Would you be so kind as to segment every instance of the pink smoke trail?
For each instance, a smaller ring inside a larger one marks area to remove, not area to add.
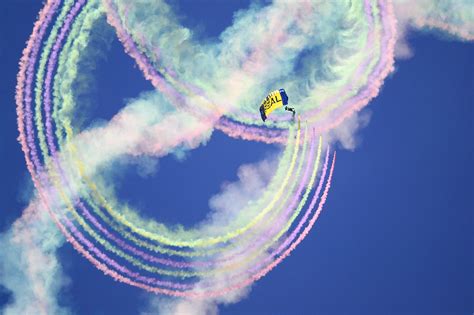
[[[152,287],[135,282],[122,276],[116,280],[127,282],[126,283],[137,286],[150,292],[167,294],[179,297],[186,297],[200,299],[208,299],[218,297],[247,286],[260,279],[282,262],[285,258],[289,256],[294,249],[300,244],[309,233],[320,214],[327,199],[328,192],[331,184],[336,158],[336,152],[334,155],[331,166],[329,177],[326,184],[325,189],[317,210],[311,219],[308,225],[300,235],[296,241],[276,260],[271,264],[257,274],[236,284],[220,290],[207,291],[203,292],[178,292]],[[314,197],[309,207],[313,208],[315,205],[317,197]]]
[[[108,263],[115,267],[120,271],[130,275],[137,275],[130,272],[124,267],[116,263],[98,250],[94,249],[93,245],[82,236],[82,241],[100,258],[107,262],[106,264],[97,261],[88,251],[84,249],[76,239],[72,237],[49,207],[48,203],[43,199],[51,216],[73,247],[94,265],[95,267],[117,280],[152,292],[181,297],[187,297],[204,299],[212,297],[216,297],[237,289],[244,287],[261,278],[283,260],[302,240],[306,236],[319,215],[326,200],[329,188],[335,161],[335,155],[334,155],[329,178],[322,198],[318,209],[307,227],[303,232],[298,239],[277,261],[256,275],[238,284],[229,287],[223,290],[206,291],[205,293],[198,293],[186,291],[184,292],[154,287],[141,283],[137,282],[126,277],[107,267]],[[70,227],[75,235],[81,240],[81,235],[76,235],[77,230],[72,224]],[[309,206],[313,208],[316,201],[316,195]],[[147,282],[156,282],[149,280],[145,278]],[[139,280],[145,280],[140,277]]]
[[[137,256],[139,256],[146,260],[178,268],[189,267],[203,267],[213,265],[216,263],[220,263],[230,261],[246,253],[246,252],[254,250],[259,244],[270,236],[263,235],[258,242],[254,242],[250,248],[232,256],[222,260],[218,260],[211,262],[181,262],[168,259],[162,259],[148,254],[124,242],[121,238],[117,237],[104,228],[90,212],[85,207],[82,202],[78,202],[77,205],[86,218],[99,230],[108,238],[112,240],[122,248],[128,250]],[[283,216],[276,225],[274,225],[271,233],[273,233],[279,229],[284,223],[284,219],[293,209],[307,181],[311,169],[311,163],[307,163],[307,164],[303,178],[291,202],[284,213]],[[310,155],[308,160],[312,161],[314,157],[314,137],[311,144]]]
[[[106,260],[109,265],[111,265],[120,271],[121,271],[130,276],[137,278],[137,274],[133,274],[128,271],[125,269],[123,269],[124,267],[118,265],[113,261],[112,261],[102,254],[103,253],[97,252],[97,250],[93,248],[94,253],[100,257]],[[75,234],[81,240],[83,240],[80,242],[84,244],[85,240],[85,238],[77,235],[77,231],[76,233],[72,233]],[[138,277],[139,279],[147,281],[149,284],[150,282],[150,280],[146,278],[142,278]],[[85,243],[88,248],[92,248],[90,246],[90,243]],[[70,224],[66,224],[71,228]],[[162,285],[164,285],[164,283],[160,282]]]
[[[290,255],[293,250],[304,240],[309,233],[320,214],[325,203],[327,199],[328,192],[330,187],[336,158],[336,152],[334,152],[333,160],[331,166],[330,172],[326,186],[317,210],[309,222],[308,226],[304,230],[299,236],[297,240],[279,257],[264,269],[258,273],[243,281],[237,284],[231,286],[223,290],[215,291],[218,295],[223,295],[235,290],[245,287],[249,285],[263,277],[278,265],[286,258]],[[310,205],[311,209],[316,204],[316,194]],[[214,292],[212,293],[207,293],[206,296],[212,296]]]
[[[17,78],[16,98],[17,108],[19,136],[19,140],[23,150],[28,170],[31,174],[34,185],[38,191],[41,200],[54,222],[65,236],[67,241],[71,243],[75,249],[87,259],[98,269],[117,280],[123,282],[140,287],[144,286],[127,278],[110,269],[104,264],[100,262],[96,259],[76,241],[58,219],[51,209],[49,205],[48,199],[43,192],[42,185],[35,171],[35,165],[40,168],[39,160],[37,155],[32,131],[31,98],[31,86],[35,61],[41,43],[41,39],[57,8],[60,2],[56,0],[50,0],[45,5],[39,14],[38,20],[35,23],[32,34],[29,39],[20,61],[20,69]],[[158,289],[161,293],[171,295],[176,294],[173,290]],[[29,120],[26,127],[29,133],[25,134],[25,126],[24,122],[25,118]],[[25,100],[25,113],[22,105]],[[26,84],[26,92],[23,91]],[[32,151],[30,156],[30,146]],[[41,174],[37,174],[41,177]]]
[[[304,215],[300,221],[297,226],[292,232],[279,247],[276,251],[274,251],[271,255],[266,257],[264,262],[257,266],[255,266],[250,270],[258,270],[264,263],[269,261],[282,252],[284,248],[288,246],[296,237],[299,233],[301,229],[306,222],[314,206],[314,205],[318,198],[325,178],[328,166],[329,154],[329,150],[328,148],[326,155],[325,161],[319,182],[318,186],[314,194],[313,198]]]
[[[216,264],[230,260],[232,260],[245,254],[249,255],[248,254],[258,248],[274,235],[282,228],[285,223],[285,220],[291,213],[294,210],[304,188],[308,183],[308,179],[312,170],[314,166],[315,145],[314,136],[311,143],[310,154],[307,160],[312,162],[307,162],[303,176],[297,189],[295,193],[293,193],[293,197],[286,207],[285,211],[280,215],[278,222],[272,224],[272,228],[265,233],[263,233],[259,239],[252,242],[252,246],[241,251],[223,260],[215,260]],[[319,195],[319,190],[315,193]],[[325,176],[323,172],[322,178]]]
[[[157,279],[144,276],[140,275],[139,273],[130,271],[128,268],[118,263],[96,247],[96,246],[83,235],[69,219],[63,218],[66,224],[79,242],[83,244],[94,254],[109,266],[125,275],[151,285],[155,285],[169,287],[176,289],[181,289],[183,290],[192,288],[192,284],[183,284],[172,282],[166,281],[162,281]]]
[[[427,27],[432,28],[439,29],[453,35],[465,40],[470,41],[474,41],[474,35],[468,31],[459,27],[457,27],[447,23],[433,19],[428,19],[416,18],[413,22],[418,28]]]
[[[297,226],[287,238],[281,243],[277,249],[272,252],[256,265],[255,265],[243,273],[248,274],[255,274],[257,270],[261,269],[265,264],[267,264],[284,250],[298,235],[300,231],[308,219],[320,194],[326,175],[329,159],[329,148],[326,153],[325,161],[319,182],[318,186],[315,192],[311,202]],[[237,278],[243,274],[242,272],[240,274],[231,276],[231,279]]]
[[[264,276],[282,262],[285,258],[289,256],[294,249],[300,244],[309,233],[320,214],[327,199],[327,197],[331,184],[336,158],[336,153],[334,153],[329,176],[320,202],[318,208],[306,227],[295,242],[279,257],[264,269],[248,278],[238,283],[219,290],[200,292],[174,292],[173,295],[201,299],[207,299],[221,296],[250,285]],[[140,287],[151,292],[158,293],[162,293],[160,288],[155,288],[140,284]],[[312,200],[309,208],[313,209],[317,200],[317,195],[315,195]]]
[[[221,119],[221,123],[215,127],[221,130],[233,137],[240,137],[246,140],[255,140],[267,143],[282,143],[287,136],[287,131],[282,129],[279,134],[279,135],[268,137],[259,134],[259,127],[247,126],[236,128],[238,126],[243,126],[229,119]],[[373,28],[373,20],[371,15],[369,2],[366,0],[364,4],[366,16],[369,22],[369,37],[367,41],[366,49],[371,47],[374,39],[374,33],[370,32],[370,28]],[[346,118],[358,109],[350,110],[350,113],[347,109],[344,117],[337,119],[339,120],[328,127],[322,124],[315,125],[315,128],[319,134],[338,126]],[[356,73],[358,74],[364,71],[370,61],[369,57],[365,62],[360,65]],[[366,105],[370,98],[367,98],[355,104],[355,108],[360,105],[359,109]],[[309,116],[313,115],[322,108],[326,108],[324,104],[312,111],[307,112]],[[349,92],[351,88],[351,83],[345,86],[343,94]],[[342,97],[340,93],[332,99],[328,99],[325,104],[329,104],[336,98]],[[248,136],[248,133],[259,135],[257,136]],[[344,108],[349,101],[346,101],[342,107]],[[382,84],[386,75],[381,78]],[[353,80],[357,80],[358,76],[357,74]]]
[[[274,130],[270,129],[263,130],[261,127],[244,125],[240,123],[236,122],[228,118],[224,117],[220,119],[219,123],[215,125],[215,128],[223,132],[229,136],[235,138],[240,138],[244,140],[257,141],[269,144],[284,144],[287,140],[288,134],[287,130],[275,129]]]
[[[190,284],[184,285],[164,281],[160,281],[152,278],[141,276],[137,273],[131,272],[125,267],[119,264],[115,261],[99,250],[79,232],[71,222],[66,219],[66,224],[79,241],[79,242],[83,244],[93,253],[98,257],[102,259],[106,264],[128,276],[138,280],[145,283],[150,284],[163,286],[170,287],[177,289],[188,289],[193,286]],[[314,153],[314,137],[313,139],[311,152],[313,157]],[[291,210],[292,206],[290,205],[288,208],[287,212]],[[98,226],[97,223],[93,221],[94,225]],[[104,231],[104,228],[98,228],[102,231]],[[307,181],[302,181],[302,185]],[[308,173],[308,166],[306,173]],[[294,197],[297,198],[299,194]],[[302,188],[300,185],[300,191]]]
[[[279,257],[269,265],[258,273],[238,283],[219,290],[199,292],[180,292],[179,294],[184,294],[185,297],[200,299],[208,299],[222,296],[231,292],[248,286],[263,277],[283,261],[287,257],[288,257],[295,248],[306,238],[320,214],[327,199],[327,197],[331,184],[336,158],[336,152],[334,152],[334,156],[332,162],[329,176],[320,202],[318,208],[306,227],[295,242]],[[315,207],[318,195],[315,194],[309,207],[311,209]],[[146,290],[157,293],[161,289],[148,287]]]
[[[328,124],[320,124],[316,126],[318,132],[321,133],[335,127],[354,112],[359,110],[369,102],[372,98],[376,96],[384,79],[393,68],[393,52],[395,32],[393,26],[395,21],[390,1],[387,6],[383,3],[379,1],[383,22],[389,36],[391,35],[391,39],[386,40],[387,36],[384,37],[383,44],[388,44],[389,48],[383,47],[381,60],[376,68],[374,72],[378,74],[377,76],[372,75],[368,82],[373,81],[369,87],[363,92],[363,98],[359,95],[351,100],[345,102],[343,108],[347,108],[344,113],[338,117],[332,117],[332,122]],[[266,130],[258,131],[262,128],[251,126],[243,126],[224,117],[215,127],[233,137],[240,137],[246,140],[252,140],[261,141],[267,143],[280,143],[284,142],[287,136],[287,132],[282,130],[279,135],[275,135],[274,131],[271,136],[266,134]],[[111,1],[107,0],[111,14],[107,14],[114,17],[115,21],[112,25],[117,29],[118,33],[127,35],[125,30],[122,27],[118,18],[111,8]],[[262,60],[264,55],[258,48],[248,59],[245,64],[254,64],[255,59]],[[129,44],[128,49],[132,49],[136,50],[135,55],[139,53],[132,39],[128,36],[127,44]],[[152,66],[148,62],[145,56],[141,55],[139,62],[146,64],[151,70]],[[370,7],[365,0],[365,10],[370,22],[372,18],[369,11]],[[358,73],[366,67],[368,60],[359,68]],[[373,34],[369,32],[372,37],[368,39],[367,46],[373,41]],[[389,57],[385,58],[383,57],[387,50]],[[385,65],[385,70],[380,70],[381,65]],[[391,23],[387,23],[387,19],[391,19]],[[391,25],[392,31],[387,27]]]
[[[81,7],[84,3],[84,0],[76,3],[74,8],[69,14],[61,30],[60,36],[57,39],[48,63],[48,73],[46,82],[45,101],[45,106],[47,126],[49,131],[47,135],[48,139],[48,143],[52,152],[56,150],[54,146],[54,141],[51,129],[52,127],[50,123],[51,121],[51,117],[50,110],[51,112],[50,99],[50,86],[51,78],[56,62],[58,52],[61,47],[61,42],[63,41],[64,37],[69,29],[72,22],[75,16]],[[104,232],[104,228],[93,218],[93,224]],[[86,210],[87,218],[92,219],[90,214],[81,203],[82,210]],[[165,260],[158,260],[165,264]],[[134,252],[139,255],[142,253]],[[122,241],[121,245],[125,245]],[[177,266],[182,264],[177,263]],[[65,178],[63,175],[63,179]],[[111,236],[110,234],[107,235]]]
[[[46,121],[48,144],[53,156],[56,151],[52,130],[51,107],[51,85],[52,75],[57,62],[57,57],[62,45],[62,43],[74,19],[82,7],[85,3],[85,0],[82,0],[75,3],[75,4],[65,20],[60,32],[53,47],[53,49],[48,61],[48,65],[47,74],[45,82],[44,101],[44,108],[46,115]],[[80,209],[81,209],[88,219],[90,219],[95,226],[111,238],[117,241],[124,247],[129,249],[129,245],[112,235],[105,229],[98,222],[87,210],[82,203],[78,203]],[[156,259],[152,261],[165,263],[166,261],[147,255],[151,258]],[[141,252],[133,251],[136,255],[141,255]],[[176,264],[175,267],[183,267],[179,264]],[[56,163],[59,168],[59,162],[55,159]],[[65,177],[61,171],[63,180]]]
[[[67,241],[71,243],[76,250],[92,263],[95,267],[119,281],[140,287],[142,285],[122,276],[97,260],[76,241],[58,219],[51,209],[49,205],[48,199],[43,192],[42,185],[35,171],[35,164],[40,167],[39,159],[37,155],[32,132],[32,125],[29,126],[30,133],[26,136],[24,120],[30,118],[30,124],[32,123],[32,119],[30,107],[31,103],[31,86],[35,60],[41,43],[41,39],[57,8],[60,2],[56,0],[49,0],[40,12],[38,19],[35,23],[32,33],[20,61],[20,69],[17,78],[18,79],[16,96],[19,134],[19,140],[23,150],[28,170],[31,173],[33,182],[37,190],[41,200],[54,222],[65,236]],[[158,289],[164,294],[173,295],[173,291],[164,289]],[[26,118],[23,109],[23,100],[26,104]],[[30,158],[30,145],[32,150],[31,154],[34,162]],[[26,84],[26,88],[25,97],[23,90]]]
[[[149,62],[146,56],[143,55],[136,46],[133,40],[121,24],[120,20],[115,11],[111,0],[104,0],[108,10],[107,15],[108,21],[116,30],[119,38],[123,44],[127,53],[131,55],[135,60],[144,73],[146,79],[150,80],[157,89],[163,91],[162,87],[158,84],[166,83]],[[249,56],[243,63],[242,68],[256,76],[256,69],[260,74],[265,72],[269,65],[268,62],[264,62],[270,50],[274,54],[281,50],[283,46],[282,44],[289,36],[281,29],[276,40],[274,36],[264,38],[263,42],[258,44]],[[273,137],[273,132],[266,129],[245,126],[229,123],[232,127],[222,125],[227,119],[223,118],[216,124],[215,128],[220,130],[232,137],[240,137],[246,140],[260,141],[267,143],[284,143],[287,137],[287,133],[282,131],[282,136]],[[300,8],[300,15],[307,15],[312,8],[307,1],[301,10]],[[272,20],[275,24],[278,20],[277,18]],[[237,90],[241,93],[243,89],[232,89]],[[234,79],[230,79],[227,81],[239,81]],[[240,75],[240,72],[233,75]],[[259,67],[255,67],[258,63]]]
[[[126,52],[127,53],[134,58],[137,64],[142,71],[146,79],[150,81],[152,85],[177,103],[180,103],[181,98],[178,92],[164,80],[148,62],[146,58],[136,47],[130,35],[125,32],[121,26],[121,23],[119,19],[112,8],[113,6],[111,0],[104,0],[103,2],[107,9],[108,7],[111,13],[107,15],[107,22],[116,29],[118,38],[123,45]]]
[[[331,120],[324,123],[319,123],[314,126],[318,133],[323,133],[331,129],[335,128],[354,113],[366,106],[369,101],[379,94],[380,88],[388,74],[393,71],[394,55],[394,50],[396,38],[396,21],[391,0],[386,2],[379,1],[379,3],[385,34],[382,41],[381,50],[381,57],[379,62],[371,74],[368,79],[369,85],[365,90],[349,100],[345,101],[341,107],[343,112],[335,114],[331,114]],[[232,136],[241,137],[244,139],[253,138],[247,136],[242,128],[233,131],[233,127],[239,125],[235,122],[228,122],[228,120],[220,120],[225,122],[218,125],[217,128],[222,130]],[[263,136],[257,136],[255,140],[271,143],[276,142],[281,142],[287,131],[281,131],[282,136],[268,140]],[[365,1],[365,12],[370,24],[373,24],[368,1]],[[369,38],[367,42],[366,48],[370,46],[374,38],[372,32],[369,32]],[[368,64],[369,60],[366,60],[359,68],[357,73],[361,73]],[[307,113],[311,116],[325,106],[321,106]],[[350,83],[343,91],[350,92]],[[254,133],[256,128],[250,127],[249,129]],[[330,98],[327,102],[333,101]],[[336,97],[339,98],[340,94]]]
[[[338,99],[345,98],[348,93],[350,93],[353,88],[353,85],[357,83],[360,79],[360,75],[365,71],[371,61],[372,55],[373,54],[369,54],[365,60],[359,65],[355,73],[352,78],[352,80],[342,87],[340,91],[336,94],[322,101],[317,108],[314,109],[307,112],[307,115],[311,116],[315,115],[337,101]],[[374,44],[375,38],[374,25],[374,21],[372,16],[371,5],[369,1],[365,0],[364,3],[364,10],[368,25],[368,35],[366,44],[363,50],[366,51],[370,51]]]
[[[188,267],[207,266],[213,265],[214,262],[180,262],[167,259],[162,259],[148,254],[128,244],[118,237],[115,236],[102,226],[97,220],[86,208],[83,203],[79,201],[77,204],[79,208],[85,217],[99,230],[107,237],[124,249],[128,250],[137,256],[139,256],[146,260],[178,268]],[[306,183],[311,168],[311,164],[307,163],[304,179],[301,182],[297,192],[294,197],[291,203],[287,208],[284,215],[288,215],[291,211]],[[311,143],[311,152],[308,160],[312,161],[314,154],[314,136]],[[283,223],[281,219],[278,227]],[[63,180],[66,177],[62,174]],[[230,257],[224,260],[229,261]],[[220,260],[215,263],[221,262]],[[255,248],[255,244],[254,246],[251,248]]]
[[[151,288],[122,276],[110,268],[105,264],[99,262],[86,250],[82,246],[77,240],[73,238],[48,206],[49,204],[45,198],[41,199],[45,202],[48,210],[52,216],[55,222],[66,237],[68,241],[72,243],[73,247],[86,257],[86,259],[90,260],[97,268],[105,273],[110,275],[119,281],[125,282],[129,284],[145,288]],[[92,252],[105,261],[114,268],[131,276],[136,276],[137,274],[129,271],[126,268],[114,263],[113,260],[107,260],[105,256],[97,249],[92,250]],[[32,166],[28,168],[32,174],[33,180],[41,195],[44,196],[41,190],[42,185],[36,176],[37,174],[34,172],[34,166],[28,154],[26,155],[27,165]],[[152,288],[154,292],[159,292],[161,293],[179,296],[186,296],[185,292],[177,292],[169,290],[157,288]],[[24,141],[25,137],[24,130],[24,126],[20,132],[20,138],[22,138],[23,136],[22,147],[26,144],[28,147],[28,141]],[[78,231],[70,221],[68,225],[73,233]],[[85,239],[81,240],[86,246],[90,248],[91,243]],[[31,133],[27,139],[33,139],[33,147],[34,145],[34,138]],[[32,154],[33,158],[36,151],[36,150]],[[76,235],[80,241],[81,237]],[[145,277],[139,280],[147,279]],[[33,62],[33,68],[34,66],[34,60]],[[41,174],[39,174],[41,178]],[[332,175],[332,168],[331,173]]]
[[[344,120],[349,117],[355,112],[360,110],[372,99],[378,95],[381,87],[385,79],[394,68],[394,52],[396,40],[396,19],[393,10],[392,2],[389,0],[387,2],[379,1],[382,20],[386,34],[381,45],[381,57],[379,62],[374,70],[369,77],[367,81],[372,83],[361,93],[352,99],[345,102],[342,108],[348,108],[336,116],[332,115],[332,121],[323,129],[329,130],[338,126]],[[316,127],[317,132],[322,132],[320,125]]]
[[[68,15],[63,26],[62,26],[60,34],[56,40],[54,46],[53,51],[48,62],[48,70],[45,85],[46,86],[44,96],[45,94],[45,101],[46,123],[48,132],[47,133],[48,143],[52,152],[55,152],[56,150],[52,133],[51,116],[51,98],[50,100],[51,90],[50,92],[52,75],[55,66],[57,62],[57,56],[60,49],[63,40],[68,31],[73,20],[82,6],[86,2],[83,0],[82,1],[76,2],[74,7]],[[55,158],[56,164],[58,164],[57,160]],[[61,168],[58,166],[59,170]],[[63,180],[65,177],[63,175]]]
[[[120,41],[123,45],[126,53],[130,55],[134,59],[144,75],[146,79],[150,81],[155,88],[161,92],[177,107],[182,108],[191,113],[195,116],[212,123],[219,119],[221,114],[214,112],[209,115],[204,115],[204,118],[202,112],[193,107],[188,106],[183,108],[182,104],[186,103],[185,100],[176,89],[159,74],[149,62],[146,56],[142,54],[135,44],[132,37],[128,34],[122,25],[120,19],[115,11],[111,0],[104,0],[103,3],[108,10],[107,19],[108,23],[114,27]]]
[[[19,140],[26,158],[27,167],[32,175],[35,167],[39,169],[41,166],[35,147],[32,124],[32,116],[30,107],[32,99],[31,96],[31,87],[33,76],[34,66],[41,42],[47,27],[51,21],[53,16],[59,5],[60,0],[49,0],[40,12],[38,19],[35,23],[32,33],[23,52],[19,65],[19,71],[17,77],[16,95],[17,115],[17,120],[19,132]],[[25,128],[25,113],[27,119],[26,124],[28,137],[22,132]],[[30,149],[33,162],[26,156],[30,156]],[[25,110],[23,107],[25,102]]]

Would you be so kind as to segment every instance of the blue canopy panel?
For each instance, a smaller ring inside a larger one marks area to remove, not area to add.
[[[280,89],[279,91],[282,99],[283,105],[287,105],[288,103],[288,99],[289,99],[287,95],[285,90],[284,89]]]

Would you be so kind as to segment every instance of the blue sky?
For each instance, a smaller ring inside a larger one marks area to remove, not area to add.
[[[470,314],[474,309],[473,235],[474,183],[474,145],[472,141],[474,116],[474,45],[445,39],[427,34],[413,34],[409,40],[415,55],[410,59],[397,62],[395,71],[386,81],[380,94],[367,108],[372,114],[370,124],[358,133],[360,143],[354,152],[339,150],[334,181],[325,210],[310,235],[286,261],[255,285],[247,298],[238,303],[220,308],[222,314]],[[245,163],[257,162],[275,151],[275,147],[231,139],[216,131],[208,145],[190,152],[184,161],[169,156],[159,161],[159,169],[155,177],[142,178],[131,168],[122,175],[129,180],[120,187],[120,195],[142,209],[149,215],[166,222],[190,225],[206,215],[209,196],[218,192],[222,182],[235,180],[238,167]],[[36,1],[7,1],[0,2],[0,98],[2,105],[0,120],[0,156],[1,160],[0,201],[0,231],[5,230],[24,209],[31,186],[17,138],[14,93],[18,60],[41,4]],[[68,306],[77,314],[137,314],[146,307],[150,296],[138,289],[117,283],[94,268],[66,244],[59,254],[70,283],[59,296],[60,303]],[[99,105],[90,110],[96,117],[109,118],[124,104],[124,100],[151,88],[115,40],[107,58],[100,63],[96,74],[97,86],[90,95]],[[248,1],[236,1],[213,7],[215,19],[208,19],[209,9],[190,1],[180,1],[185,24],[194,27],[199,25],[207,37],[217,36],[222,29],[231,23],[232,12],[237,8],[246,6]],[[179,189],[189,189],[194,211],[190,212],[186,201],[178,197]],[[13,297],[0,287],[0,308]]]

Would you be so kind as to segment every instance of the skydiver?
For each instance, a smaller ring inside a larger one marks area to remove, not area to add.
[[[270,92],[267,96],[262,102],[259,109],[261,118],[264,123],[267,119],[269,114],[274,110],[283,106],[286,111],[291,111],[293,115],[293,121],[295,120],[295,116],[296,112],[294,108],[287,106],[289,98],[285,90],[284,89],[281,89]]]
[[[293,120],[295,117],[296,112],[294,108],[287,106],[285,106],[285,110],[287,111],[291,111],[292,113]]]

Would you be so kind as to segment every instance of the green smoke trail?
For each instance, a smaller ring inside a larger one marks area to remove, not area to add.
[[[52,28],[51,31],[42,51],[36,76],[35,97],[35,121],[37,129],[40,147],[44,159],[47,164],[49,158],[46,140],[44,132],[42,120],[43,120],[41,108],[42,104],[42,89],[47,61],[54,43],[57,37],[59,29],[62,25],[67,14],[74,3],[74,0],[69,0],[64,3],[60,13],[57,18],[55,23]]]

